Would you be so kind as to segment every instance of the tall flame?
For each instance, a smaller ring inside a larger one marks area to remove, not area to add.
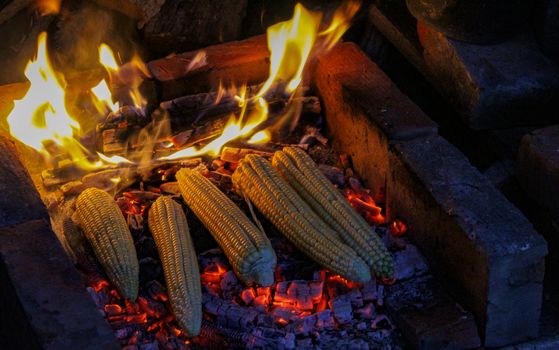
[[[330,24],[324,31],[320,32],[322,14],[309,11],[299,3],[295,7],[293,17],[287,21],[278,23],[268,28],[267,36],[270,53],[270,70],[269,77],[255,96],[247,97],[246,89],[242,89],[235,97],[242,108],[239,117],[231,119],[220,136],[204,147],[199,149],[192,147],[181,150],[161,159],[177,159],[198,156],[204,154],[219,154],[220,150],[228,142],[243,137],[250,137],[248,143],[261,143],[270,141],[270,133],[266,130],[258,130],[258,126],[268,118],[268,105],[265,99],[267,93],[277,86],[281,86],[286,93],[293,95],[302,83],[304,71],[309,58],[316,53],[312,51],[328,50],[334,46],[340,39],[349,26],[350,20],[360,7],[360,1],[350,0],[335,12]],[[254,114],[259,117],[243,118],[247,111],[247,106],[256,106]],[[220,100],[227,91],[220,85],[216,100]],[[320,38],[320,45],[316,44]]]
[[[313,46],[315,42],[322,16],[321,14],[311,12],[298,3],[295,7],[293,18],[287,21],[278,23],[268,28],[267,34],[268,42],[268,46],[271,53],[270,60],[270,75],[258,95],[263,96],[273,85],[279,81],[287,83],[286,91],[291,94],[300,85],[304,68]]]
[[[97,166],[87,160],[86,152],[79,142],[74,139],[74,134],[79,133],[80,127],[79,123],[71,117],[65,106],[65,90],[66,84],[63,78],[55,73],[47,53],[46,38],[46,33],[41,33],[38,39],[38,50],[36,59],[28,64],[24,73],[32,84],[23,99],[15,101],[15,106],[7,119],[11,135],[23,143],[48,156],[46,145],[51,142],[67,152],[74,162],[85,168],[93,168]]]
[[[90,152],[79,142],[80,132],[80,124],[71,115],[65,105],[65,93],[66,83],[63,77],[55,71],[47,53],[47,33],[40,33],[38,40],[37,55],[35,59],[30,61],[25,70],[25,75],[30,83],[30,87],[25,96],[20,100],[14,101],[15,106],[7,119],[10,132],[13,137],[44,155],[47,160],[58,154],[68,156],[77,167],[91,170],[101,167],[104,162],[110,164],[126,162],[122,159],[115,160],[111,158],[100,156],[100,161],[93,161]],[[102,80],[97,86],[91,89],[93,100],[101,115],[118,110],[118,104],[112,102],[111,92],[107,80]],[[99,50],[101,60],[109,72],[118,68],[114,55],[108,46],[102,44]]]

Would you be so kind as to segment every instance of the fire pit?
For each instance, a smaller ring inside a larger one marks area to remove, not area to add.
[[[505,345],[537,335],[546,245],[520,213],[477,172],[460,152],[438,135],[436,124],[394,86],[387,76],[353,44],[338,42],[360,6],[349,0],[326,18],[297,4],[292,19],[269,27],[267,35],[213,46],[144,63],[138,59],[121,64],[107,44],[99,47],[102,80],[86,91],[77,92],[71,106],[65,106],[72,91],[50,63],[46,34],[39,36],[38,57],[26,66],[28,82],[6,121],[18,151],[4,134],[0,145],[5,155],[2,210],[0,277],[11,285],[2,296],[0,307],[14,316],[2,319],[10,345],[29,348],[204,349],[208,348],[291,349],[348,347],[357,349],[468,348]]]

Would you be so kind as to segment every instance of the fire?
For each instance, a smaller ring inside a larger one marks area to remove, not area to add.
[[[16,139],[39,152],[48,160],[63,155],[68,156],[75,166],[88,170],[98,169],[106,164],[132,163],[123,157],[107,157],[98,153],[99,160],[94,160],[91,153],[80,142],[80,123],[72,117],[65,105],[66,91],[66,83],[63,76],[55,71],[47,52],[47,33],[41,33],[38,39],[37,57],[29,62],[25,70],[25,74],[30,83],[30,87],[25,96],[20,100],[14,101],[15,106],[7,119],[11,135]],[[100,115],[104,117],[107,113],[116,111],[119,107],[117,103],[112,102],[112,95],[107,81],[103,80],[91,90],[92,99]],[[103,44],[99,47],[100,61],[109,73],[109,77],[117,71],[119,67],[112,51],[107,45]]]
[[[231,140],[241,137],[249,136],[259,124],[266,120],[268,113],[268,104],[261,96],[257,101],[254,111],[249,115],[245,123],[242,119],[244,118],[231,118],[220,136],[202,148],[198,149],[194,147],[187,148],[177,152],[169,156],[160,158],[163,160],[173,160],[177,159],[197,156],[205,154],[218,155],[224,145]],[[243,101],[245,107],[241,113],[241,117],[244,116],[246,108],[246,102]]]
[[[265,99],[266,95],[279,85],[286,93],[292,96],[297,93],[298,89],[302,82],[306,66],[312,54],[318,54],[316,51],[327,50],[333,47],[347,29],[350,21],[359,8],[360,2],[351,0],[336,11],[331,23],[326,30],[320,32],[322,14],[310,11],[300,4],[295,5],[293,17],[287,21],[278,23],[268,28],[267,36],[270,53],[270,68],[269,77],[255,96],[248,98],[246,88],[242,88],[239,94],[235,96],[242,110],[239,117],[232,117],[221,135],[210,143],[199,149],[192,147],[178,151],[168,156],[160,158],[160,160],[171,160],[199,156],[205,154],[218,155],[224,145],[233,140],[243,137],[250,137],[248,143],[265,143],[271,140],[270,132],[266,130],[257,130],[259,125],[268,119],[268,104]],[[259,116],[245,118],[249,106],[256,106],[254,114]],[[216,103],[227,93],[220,84],[217,96]],[[323,38],[321,45],[315,45],[319,37]],[[291,111],[287,111],[286,116],[292,115]]]
[[[28,146],[40,152],[48,158],[50,154],[47,149],[53,149],[49,145],[55,144],[58,150],[64,150],[71,158],[73,162],[84,168],[95,168],[99,165],[91,162],[87,159],[87,150],[73,137],[80,132],[80,124],[71,117],[65,106],[65,90],[66,84],[63,78],[54,71],[52,64],[47,54],[46,33],[41,33],[38,40],[38,50],[36,59],[29,62],[24,73],[31,83],[29,90],[21,100],[15,101],[15,106],[7,120],[11,135]]]
[[[270,75],[258,95],[263,95],[275,84],[278,82],[287,82],[286,92],[293,93],[300,84],[306,63],[316,39],[322,17],[321,14],[313,13],[298,3],[295,7],[293,18],[288,21],[278,23],[270,27],[267,32],[268,46],[271,53],[270,62]]]

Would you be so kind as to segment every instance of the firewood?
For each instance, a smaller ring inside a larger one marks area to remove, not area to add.
[[[143,0],[93,0],[98,4],[119,12],[125,15],[139,20],[138,27],[142,28],[145,23],[158,14],[162,6],[165,2],[165,0],[151,0],[147,1]]]
[[[203,54],[197,51],[188,52],[152,61],[147,64],[150,72],[154,79],[160,83],[162,90],[162,99],[167,100],[193,93],[208,91],[218,86],[220,82],[227,86],[244,82],[250,85],[264,82],[269,73],[269,53],[264,35],[236,42],[230,42],[205,48]],[[195,60],[203,64],[194,64]]]

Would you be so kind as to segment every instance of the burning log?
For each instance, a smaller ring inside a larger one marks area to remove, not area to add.
[[[241,161],[246,155],[250,154],[254,154],[262,156],[267,158],[271,158],[274,154],[270,152],[261,151],[253,149],[246,149],[230,147],[223,147],[220,158],[221,160],[232,163],[237,163]]]
[[[266,39],[263,35],[236,42],[230,42],[206,48],[203,53],[195,51],[181,54],[149,62],[148,68],[155,80],[161,83],[163,99],[168,100],[191,93],[209,91],[221,82],[226,86],[234,82],[245,81],[251,85],[263,82],[269,74],[269,52],[267,48]]]
[[[203,118],[210,119],[214,117],[229,115],[233,113],[238,113],[242,108],[239,104],[239,98],[235,96],[227,95],[219,99],[219,92],[212,92],[184,96],[160,103],[160,108],[168,112],[171,119],[175,124],[179,122],[183,124],[197,123]],[[280,96],[276,97],[272,96],[267,99],[268,107],[272,113],[279,114],[289,106],[296,105],[301,105],[301,113],[305,113],[320,114],[321,110],[320,100],[315,96],[311,96],[297,97],[287,100]],[[250,97],[257,93],[261,85],[247,87],[246,95]]]

